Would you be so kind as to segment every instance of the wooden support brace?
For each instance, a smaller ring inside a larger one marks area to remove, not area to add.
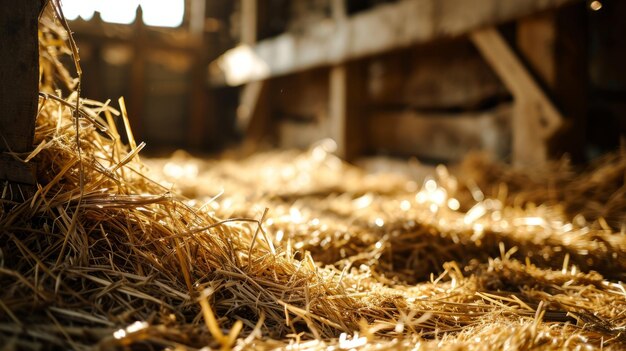
[[[0,0],[0,5],[4,10],[0,12],[0,179],[11,182],[27,184],[35,184],[34,166],[30,163],[22,162],[19,157],[31,150],[34,136],[35,120],[38,102],[39,62],[38,49],[38,19],[42,4],[38,1],[22,1]]]
[[[563,119],[561,114],[555,107],[500,34],[494,27],[473,31],[470,36],[472,41],[512,94],[514,98],[512,129],[513,146],[512,144],[513,164],[520,166],[538,166],[546,163],[548,159],[548,140],[562,127]]]

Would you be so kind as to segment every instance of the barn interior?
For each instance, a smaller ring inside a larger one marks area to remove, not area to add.
[[[626,137],[626,2],[618,0],[197,0],[43,0],[16,3],[0,0],[0,184],[0,349],[147,350],[432,350],[528,350],[621,350],[626,346]]]

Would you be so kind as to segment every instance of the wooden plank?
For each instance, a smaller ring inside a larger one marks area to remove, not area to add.
[[[268,87],[269,83],[264,81],[259,81],[255,82],[251,82],[243,86],[240,93],[240,101],[237,111],[237,122],[239,129],[244,131],[244,143],[243,148],[249,152],[254,151],[257,147],[268,135],[271,124],[271,117],[269,112],[268,91]],[[257,21],[258,17],[257,0],[241,0],[241,45],[252,45],[256,42],[257,34]]]
[[[437,39],[462,35],[480,27],[501,23],[539,11],[557,7],[565,3],[579,0],[523,0],[509,1],[487,0],[404,0],[393,3],[380,5],[368,11],[361,12],[345,20],[338,21],[326,20],[297,33],[286,33],[258,43],[247,50],[236,48],[229,51],[212,63],[209,72],[209,81],[214,85],[238,85],[251,81],[296,72],[315,67],[335,65],[342,62]],[[263,67],[263,69],[244,69],[230,61]],[[231,72],[232,68],[237,67],[238,73],[245,72],[233,80]]]
[[[349,161],[354,159],[366,150],[365,125],[362,121],[368,118],[363,107],[367,106],[365,79],[367,78],[363,62],[353,62],[331,67],[329,74],[329,118],[328,125],[329,135],[337,144],[337,155]]]
[[[257,0],[241,0],[241,4],[242,8],[241,13],[241,43],[247,45],[251,45],[257,42]]]
[[[12,151],[18,153],[28,152],[32,147],[38,98],[39,67],[38,44],[38,18],[41,8],[40,1],[20,1],[0,0],[0,5],[4,10],[0,14],[0,152]],[[35,180],[32,174],[31,166],[4,154],[0,166],[0,178],[17,182],[34,184]]]
[[[470,151],[484,151],[500,159],[507,156],[510,139],[510,128],[509,123],[511,112],[511,104],[504,104],[496,108],[485,111],[457,113],[428,113],[412,111],[394,112],[384,111],[372,113],[368,125],[368,137],[374,149],[384,151],[398,155],[415,155],[445,161],[459,161]]]
[[[373,149],[393,154],[406,156],[411,155],[433,160],[444,161],[459,161],[470,151],[482,151],[501,159],[507,156],[510,149],[510,117],[512,109],[510,104],[504,104],[496,108],[486,111],[457,113],[430,113],[411,111],[390,112],[386,111],[373,112],[367,123],[368,128],[367,137]]]
[[[512,125],[513,131],[513,162],[517,165],[532,166],[544,164],[548,159],[548,149],[547,142],[562,126],[563,119],[560,113],[547,97],[497,30],[494,27],[475,31],[470,35],[472,40],[481,53],[513,95],[515,100]]]
[[[134,23],[135,33],[135,40],[133,44],[133,57],[131,65],[131,69],[129,85],[131,87],[128,101],[129,113],[128,118],[135,137],[140,140],[146,138],[146,130],[143,117],[146,109],[146,80],[147,50],[148,40],[145,25],[139,20]],[[138,7],[138,14],[139,16],[142,7]]]
[[[387,106],[405,106],[420,110],[450,109],[465,110],[473,110],[486,104],[506,100],[510,95],[500,80],[467,38],[442,42],[432,45],[423,45],[410,50],[404,50],[370,58],[368,90],[373,104]]]
[[[287,149],[305,149],[317,142],[328,137],[329,133],[328,120],[302,122],[302,121],[285,120],[278,122],[279,138],[279,147]]]
[[[320,121],[328,117],[329,75],[328,70],[324,68],[302,72],[299,74],[280,77],[271,80],[272,86],[272,90],[270,94],[273,116],[279,119],[302,121]]]
[[[240,102],[237,113],[237,120],[240,129],[244,131],[244,149],[250,152],[255,151],[258,145],[271,136],[272,119],[270,114],[269,91],[269,82],[265,81],[260,81],[247,84],[241,93]]]
[[[207,90],[202,74],[205,67],[203,63],[206,59],[208,52],[204,37],[205,33],[206,5],[206,0],[191,0],[186,2],[190,7],[189,33],[196,44],[192,57],[193,63],[191,68],[191,72],[189,102],[190,110],[189,121],[186,132],[188,141],[187,143],[188,147],[201,150],[207,146],[207,140],[214,140],[214,138],[207,138],[207,125],[211,123],[207,118],[208,107],[213,101]]]
[[[555,11],[546,12],[520,20],[517,25],[516,38],[519,51],[539,81],[547,89],[562,113],[564,120],[563,127],[548,143],[549,155],[553,157],[560,157],[566,152],[574,162],[582,162],[584,158],[585,133],[588,95],[587,90],[589,75],[588,71],[587,38],[587,9],[585,3],[576,3]]]
[[[24,163],[7,154],[0,154],[0,180],[4,180],[12,182],[34,185],[36,182],[35,166],[31,163]]]
[[[347,70],[344,64],[331,67],[329,74],[329,135],[335,142],[337,146],[337,155],[346,159],[347,153],[347,130],[348,126],[347,121]]]

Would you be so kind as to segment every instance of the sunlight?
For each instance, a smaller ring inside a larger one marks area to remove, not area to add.
[[[144,0],[141,4],[143,12],[143,21],[146,25],[164,27],[179,27],[183,22],[185,6],[184,0]]]
[[[102,1],[98,1],[98,10],[100,13],[101,17],[104,22],[120,24],[129,24],[134,22],[136,15],[136,11],[138,4],[138,0],[104,0]]]
[[[79,18],[79,17],[86,21],[90,20],[93,16],[95,11],[94,0],[66,0],[62,2],[63,11],[65,16],[69,20],[75,20]]]
[[[108,23],[123,24],[130,24],[135,21],[137,9],[140,5],[143,13],[143,22],[147,25],[161,27],[179,27],[183,22],[185,10],[185,4],[184,0],[64,0],[62,3],[63,10],[66,17],[69,21],[78,19],[79,17],[86,21],[91,20],[95,12],[98,11],[103,21]]]

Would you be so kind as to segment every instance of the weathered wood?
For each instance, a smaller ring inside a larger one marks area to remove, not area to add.
[[[38,1],[18,1],[0,0],[0,5],[4,10],[0,12],[0,151],[3,155],[0,164],[0,178],[11,181],[31,184],[35,183],[31,165],[22,162],[6,155],[7,151],[18,153],[28,152],[32,147],[38,98],[39,63],[38,58],[38,18],[42,4]]]
[[[196,45],[193,55],[193,63],[191,67],[190,92],[188,100],[190,109],[189,120],[187,128],[187,146],[196,149],[202,149],[207,146],[207,125],[211,123],[207,118],[207,114],[208,106],[213,103],[212,98],[207,92],[206,85],[202,76],[205,66],[208,50],[206,50],[205,40],[206,0],[193,0],[187,2],[190,6],[189,32]],[[213,137],[208,140],[214,140]]]
[[[549,156],[554,157],[559,157],[566,153],[575,161],[582,161],[584,157],[585,133],[588,95],[587,90],[587,82],[589,77],[587,59],[587,10],[584,3],[576,3],[555,11],[546,12],[525,18],[519,21],[517,25],[516,37],[518,50],[539,81],[547,89],[562,113],[564,118],[564,126],[549,142]]]
[[[278,122],[279,140],[279,145],[281,148],[290,149],[294,148],[301,149],[306,149],[316,142],[328,137],[330,132],[328,125],[328,119],[317,121],[300,121],[286,120]]]
[[[513,131],[513,162],[517,165],[533,166],[544,164],[548,159],[548,140],[561,128],[563,121],[561,114],[547,97],[503,38],[494,27],[475,31],[471,35],[471,39],[513,95],[515,99],[512,125]]]
[[[347,132],[348,127],[347,116],[348,112],[347,101],[347,87],[348,83],[347,70],[345,65],[339,65],[331,68],[329,75],[329,131],[330,137],[337,143],[337,154],[341,157],[346,158],[347,154],[347,145],[348,141]]]
[[[302,121],[320,121],[327,118],[328,112],[329,76],[328,69],[320,69],[305,71],[298,74],[275,78],[271,80],[272,84],[272,89],[270,95],[273,114],[278,119]]]
[[[367,148],[366,141],[363,137],[365,129],[363,121],[367,117],[364,113],[364,108],[367,104],[365,89],[365,78],[364,66],[362,62],[354,62],[335,66],[330,68],[329,83],[329,120],[328,124],[329,136],[337,143],[337,155],[347,160],[352,160],[361,154]]]
[[[253,152],[256,146],[271,135],[272,120],[270,112],[269,96],[269,82],[265,81],[248,83],[242,91],[239,105],[237,113],[237,121],[239,125],[239,129],[244,131],[244,147]]]
[[[428,113],[412,111],[396,112],[385,111],[372,113],[367,123],[368,131],[366,135],[373,149],[398,155],[414,155],[427,159],[443,161],[459,161],[471,150],[487,152],[499,159],[506,157],[510,148],[510,122],[511,108],[510,104],[504,104],[491,110],[476,112],[454,113]]]
[[[241,13],[241,44],[251,45],[257,42],[257,0],[241,0],[241,4],[242,8]]]
[[[143,116],[146,109],[146,77],[147,55],[147,34],[143,22],[138,20],[134,23],[135,32],[134,34],[136,39],[133,44],[133,57],[131,65],[130,80],[129,84],[131,88],[129,96],[129,121],[134,134],[140,140],[146,138],[146,128],[144,124]],[[138,7],[136,18],[141,18],[141,7]]]
[[[21,183],[33,185],[36,184],[35,167],[32,163],[24,163],[10,155],[6,154],[0,154],[0,180],[4,180],[17,183]]]
[[[243,86],[240,95],[240,101],[237,111],[237,122],[239,129],[244,131],[244,148],[254,150],[259,143],[266,137],[270,128],[271,118],[269,111],[268,94],[268,87],[269,83],[264,81],[259,81],[255,82],[251,82]],[[241,43],[244,45],[252,45],[256,42],[257,34],[257,0],[241,0],[242,11],[241,12]]]
[[[368,71],[369,76],[368,91],[373,104],[385,106],[407,106],[417,109],[450,109],[467,110],[479,108],[484,105],[506,100],[510,94],[500,80],[467,38],[431,44],[378,56],[370,60]]]
[[[487,0],[405,0],[394,3],[381,5],[371,10],[359,13],[343,21],[326,20],[296,33],[286,33],[258,43],[248,52],[251,62],[259,62],[267,65],[267,69],[259,70],[251,69],[238,81],[226,81],[228,74],[225,62],[232,60],[241,60],[241,50],[229,51],[211,64],[213,68],[209,72],[209,81],[215,85],[231,84],[235,85],[321,66],[335,65],[349,60],[429,41],[440,38],[458,36],[469,32],[477,28],[500,23],[527,15],[537,11],[553,8],[574,0],[523,0],[509,1]]]

